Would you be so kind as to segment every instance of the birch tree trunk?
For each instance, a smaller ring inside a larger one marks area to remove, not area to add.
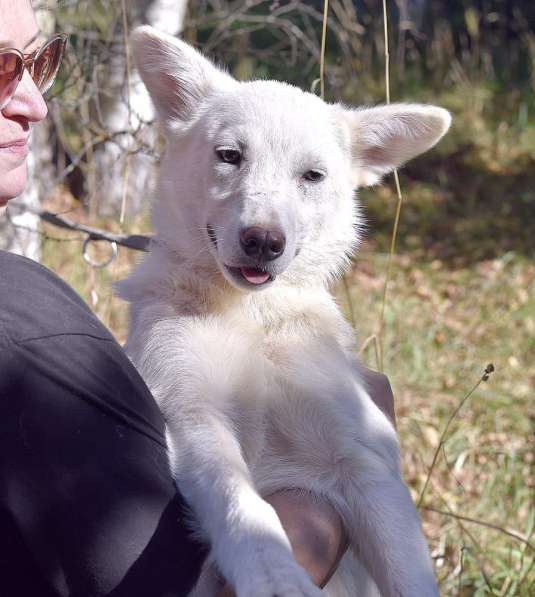
[[[153,154],[157,140],[152,103],[146,90],[133,66],[126,64],[126,52],[115,57],[110,66],[106,88],[106,98],[100,101],[100,112],[103,116],[103,125],[113,139],[94,152],[94,165],[93,188],[89,188],[90,202],[94,207],[92,211],[101,215],[114,216],[127,210],[130,215],[139,211],[150,194],[157,167],[157,159]],[[181,32],[187,7],[187,0],[128,0],[128,10],[131,27],[146,23],[175,36]]]

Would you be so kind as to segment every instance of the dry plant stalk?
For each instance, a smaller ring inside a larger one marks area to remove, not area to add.
[[[464,405],[480,385],[482,383],[488,381],[490,374],[494,372],[494,364],[488,364],[485,369],[483,374],[477,382],[461,400],[450,416],[442,432],[429,469],[417,504],[418,509],[422,507],[423,502],[427,488],[442,448],[444,446],[449,429],[451,425]]]
[[[123,29],[123,34],[125,58],[126,93],[128,116],[128,122],[129,128],[133,128],[132,125],[131,88],[131,68],[130,51],[128,39],[129,35],[129,30],[126,6],[126,0],[121,0],[121,5]],[[126,212],[126,208],[128,189],[130,158],[130,153],[125,158],[125,163],[123,179],[123,189],[119,222],[122,230],[124,223]]]
[[[131,65],[129,44],[128,40],[129,34],[126,0],[121,0],[121,7],[123,31],[123,35],[125,59],[126,96],[128,115],[128,126],[132,130],[132,116],[131,95],[130,91],[131,87]],[[128,152],[125,158],[123,177],[123,184],[119,222],[121,233],[123,230],[126,214],[127,199],[128,193],[128,186],[130,171],[130,152],[128,148]],[[118,271],[119,253],[117,253],[117,257],[113,260],[111,276],[111,281],[107,304],[106,315],[106,321],[107,327],[110,327],[114,298],[113,283],[117,279]],[[128,144],[130,146],[131,138]]]
[[[397,202],[396,211],[388,259],[382,298],[379,322],[379,330],[377,336],[379,344],[378,355],[379,353],[379,361],[378,366],[380,372],[384,373],[384,320],[388,286],[391,278],[393,258],[394,256],[398,231],[401,210],[403,199],[397,170],[393,170],[397,196]],[[383,0],[384,47],[385,49],[385,75],[386,97],[386,103],[390,105],[390,60],[388,36],[388,21],[386,0]]]
[[[322,25],[322,34],[320,56],[320,95],[322,99],[325,99],[325,84],[324,80],[325,64],[326,37],[329,6],[329,0],[324,0],[323,22]]]
[[[322,29],[321,47],[320,54],[320,76],[319,80],[320,84],[320,96],[324,101],[325,97],[325,62],[326,40],[327,26],[328,22],[329,0],[324,0],[324,5]],[[353,328],[356,328],[356,323],[351,295],[347,280],[344,276],[343,281],[343,286],[347,304],[348,304],[350,317]],[[315,81],[312,86],[312,90],[314,91]],[[368,341],[365,342],[364,347],[366,346]]]

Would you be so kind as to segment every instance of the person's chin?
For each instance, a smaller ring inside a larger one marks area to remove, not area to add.
[[[10,198],[7,198],[0,196],[0,216],[4,214],[7,208],[7,205]]]
[[[17,197],[23,193],[27,184],[27,171],[26,162],[15,169],[3,174],[0,169],[0,214],[4,213],[9,200]]]

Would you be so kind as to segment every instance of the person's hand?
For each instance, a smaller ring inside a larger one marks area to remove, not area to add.
[[[339,515],[326,500],[303,490],[296,489],[280,490],[265,498],[275,509],[289,538],[296,561],[307,570],[314,583],[321,587],[325,586],[337,567],[348,546],[348,540]],[[360,371],[372,399],[395,426],[394,399],[389,381],[385,375],[362,367]],[[233,597],[234,593],[228,585],[223,588],[217,597]]]

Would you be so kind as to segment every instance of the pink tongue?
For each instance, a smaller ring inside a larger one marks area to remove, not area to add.
[[[254,284],[261,284],[265,282],[269,279],[269,273],[258,270],[257,269],[242,267],[240,270],[243,276],[249,283]]]

